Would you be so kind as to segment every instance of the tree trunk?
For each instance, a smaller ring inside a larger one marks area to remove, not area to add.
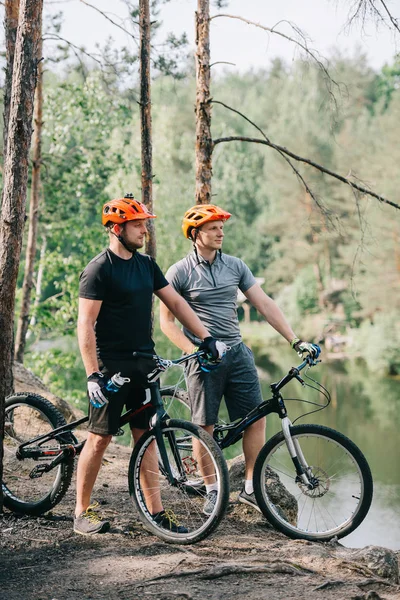
[[[196,104],[195,112],[196,116],[196,179],[195,202],[201,204],[207,204],[211,203],[212,155],[213,147],[211,132],[210,74],[210,53],[209,30],[210,19],[209,16],[209,0],[198,0],[198,10],[196,14]]]
[[[42,293],[42,285],[44,268],[45,258],[47,243],[47,238],[44,234],[42,241],[39,262],[36,279],[35,299],[31,316],[30,323],[31,328],[33,328],[37,321],[36,317],[39,306]],[[26,337],[29,337],[29,329]]]
[[[5,162],[5,158],[7,145],[8,129],[12,80],[16,37],[18,24],[19,7],[20,1],[18,0],[6,0],[5,5],[5,17],[4,22],[5,32],[6,54],[5,86],[4,91],[4,99],[3,120],[4,124],[3,147],[3,162]]]
[[[25,212],[29,154],[32,132],[32,120],[38,58],[38,49],[41,36],[41,25],[43,0],[21,0],[19,20],[16,40],[8,130],[8,137],[4,168],[3,200],[0,218],[0,388],[0,481],[2,477],[3,440],[4,432],[4,401],[8,388],[12,366],[14,309],[15,303],[15,293],[21,249]],[[2,506],[2,496],[0,487],[0,510]]]
[[[31,193],[29,219],[29,226],[22,296],[21,310],[18,322],[16,338],[15,353],[17,362],[23,363],[27,332],[29,325],[31,298],[31,293],[33,285],[33,276],[37,245],[37,234],[39,214],[40,186],[41,152],[42,122],[43,91],[42,87],[43,81],[43,69],[42,62],[38,62],[37,83],[35,101],[33,147],[33,159]],[[41,58],[42,54],[42,36],[38,48],[38,57]]]
[[[149,0],[140,0],[139,4],[140,10],[139,18],[140,26],[140,106],[141,128],[141,167],[142,201],[152,213],[153,210],[152,181],[153,177],[152,168],[152,128],[151,105],[150,55],[150,45],[151,29]],[[155,232],[153,220],[148,220],[149,235],[146,244],[146,253],[155,258],[156,256],[156,245]]]

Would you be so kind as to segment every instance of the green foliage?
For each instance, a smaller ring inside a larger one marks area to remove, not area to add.
[[[400,335],[400,325],[397,312],[391,312],[387,313],[377,313],[372,323],[367,321],[363,322],[359,329],[354,331],[354,344],[352,349],[355,353],[359,353],[364,357],[370,371],[382,375],[400,375],[400,347],[399,343]]]
[[[307,266],[298,273],[294,282],[293,293],[295,294],[296,300],[300,314],[316,312],[319,310],[318,301],[318,296],[315,275],[311,266]]]
[[[354,328],[371,316],[375,325],[362,325],[356,336],[365,341],[357,346],[372,366],[386,372],[397,373],[399,361],[389,323],[395,323],[399,311],[400,225],[395,213],[375,201],[355,196],[350,189],[305,165],[296,165],[315,193],[323,211],[315,204],[287,163],[278,153],[262,145],[234,142],[215,145],[213,160],[213,200],[234,215],[226,225],[225,251],[245,259],[256,276],[265,277],[264,290],[278,300],[294,327],[305,324],[314,339],[316,318],[321,311],[321,294],[331,289],[333,280],[346,282],[332,306],[327,307],[321,319],[327,321],[340,309],[346,324]],[[140,199],[140,125],[135,93],[131,89],[123,93],[112,81],[106,88],[101,72],[92,71],[84,82],[72,74],[62,79],[48,72],[45,87],[43,198],[40,220],[39,244],[46,237],[42,293],[31,340],[57,338],[75,332],[79,272],[108,242],[100,223],[101,205],[109,198],[131,190]],[[398,192],[400,97],[397,62],[375,74],[362,57],[332,56],[331,70],[342,91],[335,106],[320,70],[297,61],[290,67],[277,60],[268,71],[221,76],[212,82],[213,97],[243,112],[272,140],[335,171],[356,178],[365,176],[374,189],[396,200]],[[154,208],[158,218],[156,222],[158,261],[164,271],[192,249],[182,234],[181,222],[184,211],[194,203],[195,85],[192,75],[178,81],[172,77],[157,78],[152,87],[154,179]],[[262,135],[248,121],[216,103],[212,109],[213,137]],[[159,351],[175,355],[171,346],[165,344],[156,324],[155,334]],[[377,360],[371,345],[378,349],[386,364]],[[171,44],[179,46],[179,40],[170,39]],[[38,354],[34,359],[42,370]],[[387,83],[377,86],[377,78]],[[48,359],[62,361],[60,356]]]
[[[43,352],[34,352],[27,355],[26,366],[35,372],[49,389],[56,395],[73,404],[77,405],[80,409],[85,410],[87,406],[86,391],[86,378],[85,373],[79,353],[75,351],[67,351],[59,349],[54,349]]]

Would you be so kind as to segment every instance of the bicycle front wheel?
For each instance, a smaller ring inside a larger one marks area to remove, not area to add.
[[[26,393],[17,393],[7,398],[5,402],[5,426],[2,488],[4,496],[4,505],[13,512],[32,515],[39,515],[48,511],[61,501],[69,487],[72,478],[74,466],[74,459],[69,457],[52,469],[46,472],[45,467],[54,459],[54,455],[46,457],[46,449],[57,450],[60,446],[60,441],[55,438],[49,440],[44,443],[35,443],[29,444],[29,448],[38,451],[38,459],[23,458],[18,451],[20,445],[47,433],[56,428],[66,424],[64,417],[50,401],[36,394]],[[73,441],[72,435],[68,433],[62,435],[66,442]]]
[[[161,427],[161,433],[166,452],[171,478],[166,471],[165,464],[158,449],[154,430],[147,431],[134,447],[129,466],[129,490],[140,519],[144,526],[151,532],[167,542],[179,544],[190,544],[205,538],[216,528],[224,515],[229,498],[229,480],[227,466],[220,449],[214,440],[200,427],[185,421],[169,419]],[[205,481],[211,484],[215,483],[218,490],[215,503],[207,507]],[[165,510],[164,518],[158,513]]]
[[[336,536],[341,539],[357,528],[366,516],[372,502],[373,486],[371,472],[365,457],[355,444],[344,435],[327,427],[316,425],[300,425],[290,427],[292,439],[300,448],[308,467],[307,473],[312,483],[312,488],[308,487],[298,478],[282,432],[270,439],[262,449],[256,461],[254,473],[254,488],[257,502],[266,519],[279,530],[292,538],[326,541]]]

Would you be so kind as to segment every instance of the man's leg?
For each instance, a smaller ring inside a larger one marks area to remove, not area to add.
[[[89,432],[88,437],[82,451],[78,462],[76,487],[77,497],[75,516],[77,517],[89,507],[91,495],[97,476],[100,469],[104,453],[111,440],[112,435],[100,435]]]
[[[226,388],[225,399],[230,417],[232,421],[245,416],[262,402],[262,396],[257,371],[251,350],[242,343],[234,347],[230,352],[232,363]],[[253,476],[254,465],[258,455],[265,442],[265,431],[266,419],[262,418],[251,425],[245,430],[243,437],[243,449],[245,461],[245,476],[244,487],[239,496],[239,500],[252,506],[258,508],[254,497]]]
[[[206,487],[209,486],[213,486],[216,482],[215,472],[215,468],[213,462],[211,461],[209,453],[205,450],[202,444],[197,439],[193,439],[193,451],[195,456]],[[214,426],[213,425],[209,426],[200,426],[211,436],[213,436],[213,432]]]
[[[101,533],[106,531],[110,528],[110,523],[99,515],[90,504],[91,495],[101,464],[104,453],[111,439],[112,435],[102,435],[89,432],[88,437],[79,459],[77,471],[77,481],[76,485],[77,495],[76,509],[74,523],[74,532],[83,535],[91,535]]]
[[[265,417],[250,425],[245,431],[243,437],[243,449],[245,460],[245,481],[252,481],[255,462],[259,453],[265,442],[265,433],[266,421]]]
[[[162,511],[163,509],[160,492],[158,459],[156,449],[156,444],[154,440],[149,446],[143,458],[141,473],[141,484],[145,498],[147,507],[149,511],[153,515]],[[146,431],[145,429],[131,428],[132,434],[135,445]]]

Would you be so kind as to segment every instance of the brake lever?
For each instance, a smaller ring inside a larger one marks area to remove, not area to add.
[[[300,382],[303,387],[305,387],[305,385],[306,385],[304,381],[300,376],[299,374],[296,374],[294,377]]]

